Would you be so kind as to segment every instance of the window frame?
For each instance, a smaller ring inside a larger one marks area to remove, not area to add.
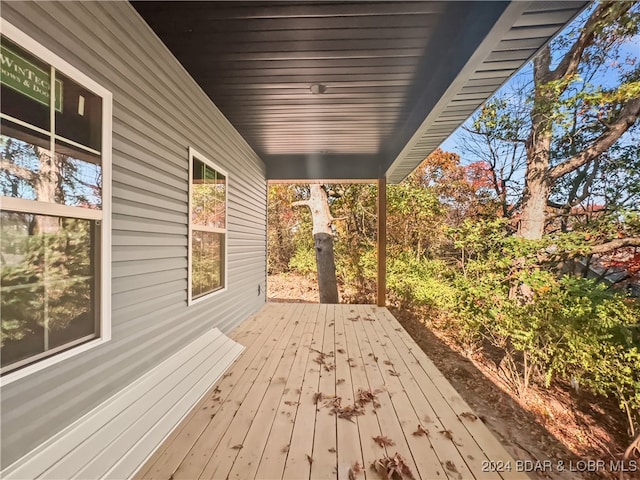
[[[9,372],[0,377],[0,386],[6,385],[52,366],[105,343],[111,340],[111,236],[112,190],[112,150],[113,96],[111,92],[6,20],[2,19],[0,33],[5,37],[81,86],[102,98],[102,109],[101,118],[102,124],[101,155],[102,183],[101,210],[96,210],[24,199],[1,196],[2,210],[100,221],[100,239],[97,271],[99,285],[96,302],[100,304],[97,310],[99,330],[96,338],[74,346],[72,345],[60,352],[54,352],[42,359],[35,359],[33,363]],[[48,134],[52,134],[55,142],[56,137],[52,127]]]
[[[229,186],[229,176],[227,171],[222,168],[192,147],[188,148],[189,169],[188,206],[188,292],[187,296],[188,306],[196,304],[211,298],[226,291],[228,287],[228,208]],[[194,225],[192,219],[192,213],[193,167],[194,159],[197,159],[209,167],[224,175],[226,180],[225,197],[225,225],[224,229],[215,229],[213,230],[205,228],[201,229]],[[224,237],[223,250],[224,250],[223,285],[222,287],[193,299],[192,284],[193,269],[192,256],[193,250],[192,243],[194,230],[201,231],[215,231],[214,233],[223,233]]]

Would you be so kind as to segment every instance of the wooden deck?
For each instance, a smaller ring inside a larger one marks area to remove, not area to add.
[[[238,327],[230,336],[247,348],[232,367],[183,421],[136,475],[137,479],[303,479],[349,479],[349,471],[357,461],[364,468],[354,479],[382,479],[370,466],[375,460],[400,453],[416,479],[469,479],[530,478],[516,471],[515,462],[386,308],[371,306],[267,303],[261,310]],[[365,412],[348,419],[331,412],[336,407],[346,417],[351,407]],[[375,393],[375,403],[362,401],[361,391]],[[387,437],[394,445],[380,446],[373,437]],[[509,463],[512,472],[496,473],[495,468]],[[417,435],[420,425],[428,434]]]

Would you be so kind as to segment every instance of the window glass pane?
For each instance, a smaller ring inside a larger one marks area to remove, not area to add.
[[[56,155],[53,161],[48,149],[37,144],[6,135],[3,129],[3,135],[0,135],[0,157],[6,167],[0,170],[0,195],[88,208],[101,208],[101,177],[102,171],[98,158],[74,147],[68,147],[61,143],[56,144]]]
[[[192,236],[192,298],[196,298],[205,294],[219,289],[223,287],[224,275],[224,234],[194,230]]]
[[[101,151],[102,109],[102,99],[57,71],[55,78],[61,82],[62,98],[60,109],[56,108],[55,130],[57,135],[97,151]]]
[[[226,222],[226,177],[199,160],[193,159],[193,171],[191,201],[192,211],[192,220],[193,224],[218,228],[225,228]]]
[[[97,324],[95,261],[98,234],[96,222],[87,220],[9,212],[0,212],[1,281],[0,286],[0,306],[2,313],[2,338],[0,354],[3,371],[21,366],[46,355],[50,351],[96,337],[98,333]]]
[[[29,124],[50,131],[50,66],[3,37],[0,37],[0,59],[1,63],[0,88],[0,103],[2,112]]]
[[[99,157],[75,147],[67,145],[62,142],[57,142],[55,146],[59,183],[59,194],[56,202],[72,206],[96,209],[100,209],[102,205],[102,169]]]
[[[46,175],[55,165],[51,158],[50,150],[37,142],[33,143],[25,140],[21,134],[19,138],[6,135],[3,128],[3,133],[0,137],[0,157],[4,165],[0,172],[0,182],[1,194],[5,196],[50,202],[55,202],[55,195],[57,179],[55,175]]]

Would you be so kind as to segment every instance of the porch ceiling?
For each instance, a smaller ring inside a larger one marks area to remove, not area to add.
[[[134,7],[264,161],[269,180],[372,179],[386,173],[390,182],[401,181],[486,99],[589,2],[582,1],[431,1],[187,2],[133,1]],[[314,95],[311,86],[322,91]]]

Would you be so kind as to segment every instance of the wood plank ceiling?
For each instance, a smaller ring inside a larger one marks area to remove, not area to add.
[[[386,173],[392,181],[399,181],[463,121],[520,66],[584,6],[586,2],[514,2],[500,1],[466,2],[427,1],[195,2],[139,1],[132,4],[181,63],[265,162],[269,179],[372,179]],[[499,62],[483,70],[484,62]],[[522,17],[530,14],[529,23]]]

